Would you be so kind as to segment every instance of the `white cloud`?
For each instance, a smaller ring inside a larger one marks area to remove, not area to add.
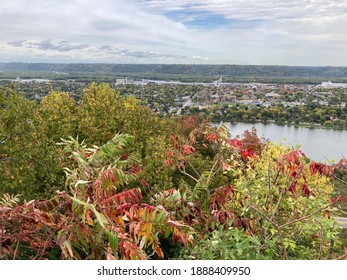
[[[178,63],[230,63],[312,65],[347,65],[347,38],[345,28],[347,24],[347,2],[343,0],[192,0],[64,0],[57,1],[49,0],[2,0],[0,12],[0,57],[4,60],[26,60],[55,61],[59,59],[85,61],[145,62]],[[195,20],[208,20],[207,14],[224,20],[211,28],[207,28],[203,25],[188,25]]]
[[[25,56],[29,55],[37,57],[38,61],[50,59],[53,62],[59,62],[59,60],[66,62],[77,62],[81,61],[90,62],[103,62],[132,63],[136,62],[143,63],[158,63],[173,62],[200,63],[208,61],[208,58],[200,56],[192,56],[169,53],[163,53],[154,51],[134,50],[122,48],[112,45],[103,45],[73,44],[67,41],[57,41],[50,39],[42,41],[21,40],[8,42],[7,49],[8,53],[15,53],[15,49],[20,50],[21,54]]]
[[[16,47],[22,47],[42,50],[47,51],[51,50],[61,52],[66,52],[74,50],[79,50],[88,48],[90,46],[87,44],[81,44],[75,45],[70,43],[66,41],[61,41],[56,43],[52,43],[52,40],[38,41],[32,41],[21,40],[17,41],[12,41],[7,43],[10,45]]]

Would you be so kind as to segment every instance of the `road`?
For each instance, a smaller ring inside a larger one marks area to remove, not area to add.
[[[340,225],[340,227],[346,229],[347,227],[347,218],[339,217],[334,217],[334,218]]]

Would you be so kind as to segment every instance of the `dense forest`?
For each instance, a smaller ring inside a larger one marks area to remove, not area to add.
[[[347,185],[347,160],[343,159],[333,166],[310,161],[303,152],[292,147],[273,143],[258,137],[255,129],[231,139],[226,126],[214,127],[198,116],[173,116],[161,117],[132,96],[122,96],[106,83],[93,83],[85,88],[78,102],[67,93],[52,90],[38,102],[29,100],[12,85],[0,89],[0,259],[255,259],[341,259],[346,257],[346,238],[333,217],[340,211],[337,203],[343,199],[334,189],[336,182]]]
[[[224,81],[233,82],[237,81],[244,82],[301,83],[317,83],[330,80],[336,82],[347,82],[347,67],[333,67],[279,66],[255,65],[224,65],[164,64],[77,64],[28,63],[0,63],[0,78],[9,78],[18,75],[25,78],[32,78],[39,75],[42,77],[42,73],[45,73],[46,77],[54,79],[72,79],[88,81],[96,80],[101,81],[109,81],[115,77],[129,77],[136,78],[173,80],[188,81],[199,81],[210,82],[223,76]]]

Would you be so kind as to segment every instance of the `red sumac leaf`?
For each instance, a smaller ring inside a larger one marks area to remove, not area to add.
[[[166,154],[168,158],[172,158],[174,156],[174,152],[170,151],[166,152]]]
[[[311,191],[306,183],[302,185],[303,193],[304,191],[304,196],[309,197],[311,193]]]
[[[229,141],[228,143],[235,148],[235,149],[240,151],[241,150],[242,150],[243,145],[241,141],[236,138],[234,138],[230,140]]]
[[[148,185],[148,184],[144,178],[143,180],[142,178],[141,183],[143,187],[147,187]]]
[[[215,134],[206,134],[205,137],[206,140],[212,143],[216,142],[217,140],[217,135]]]
[[[171,145],[172,145],[174,149],[178,149],[179,145],[178,144],[178,137],[174,135],[176,134],[171,133],[170,138]]]
[[[297,181],[293,182],[289,188],[289,191],[294,194],[296,193],[297,189],[297,182],[295,182]]]
[[[172,166],[173,164],[173,160],[171,159],[169,159],[165,161],[165,165],[168,166]]]
[[[194,152],[195,150],[195,148],[189,145],[183,145],[180,147],[180,151],[181,150],[183,154],[188,155]]]
[[[322,163],[312,162],[309,167],[310,169],[311,175],[314,175],[318,173],[321,175],[323,175],[329,177],[333,175],[333,170],[332,166],[328,166],[328,165]]]
[[[251,149],[246,149],[248,150],[242,150],[241,153],[242,158],[246,160],[249,158],[256,158],[256,155],[254,153]]]
[[[343,196],[341,195],[340,195],[336,197],[331,197],[329,200],[329,202],[335,204],[337,202],[345,202],[345,200]]]
[[[331,217],[331,212],[329,211],[327,211],[327,216],[329,220]]]
[[[230,169],[230,168],[229,164],[223,161],[222,162],[222,170],[225,171]]]

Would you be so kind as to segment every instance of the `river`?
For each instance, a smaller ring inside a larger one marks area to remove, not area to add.
[[[347,157],[347,130],[318,129],[314,129],[284,125],[254,123],[231,123],[225,122],[224,124],[229,128],[233,138],[234,137],[241,134],[246,130],[251,130],[253,126],[256,128],[258,136],[263,136],[271,141],[286,144],[293,146],[300,144],[301,146],[301,150],[311,159],[317,161],[324,161],[328,162],[333,160],[337,161],[343,157],[341,156]]]

